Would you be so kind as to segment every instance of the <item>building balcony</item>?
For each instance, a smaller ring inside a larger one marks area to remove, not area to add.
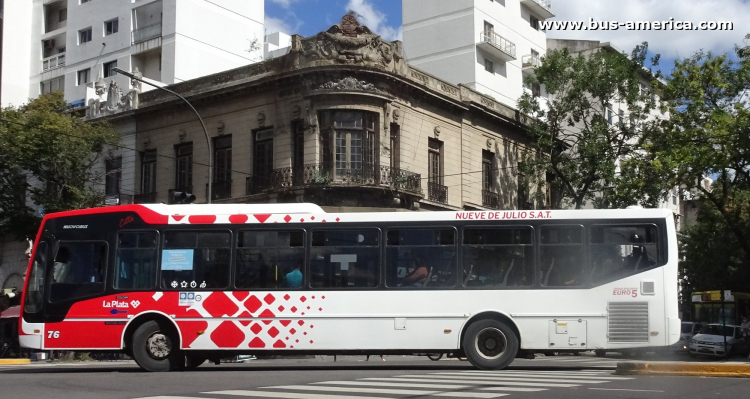
[[[499,209],[500,201],[499,194],[489,190],[482,190],[482,206],[492,209]]]
[[[360,169],[350,169],[332,168],[319,164],[308,164],[298,168],[285,168],[273,170],[269,175],[254,175],[246,179],[246,195],[260,194],[265,192],[282,191],[290,189],[325,186],[330,187],[382,187],[397,191],[409,193],[416,195],[421,195],[421,175],[404,170],[385,166],[377,167],[371,166]]]
[[[525,5],[527,7],[536,15],[544,19],[555,17],[555,15],[551,9],[551,0],[521,0],[521,4]]]
[[[446,204],[448,203],[448,187],[437,183],[432,182],[428,182],[428,195],[427,199],[433,201]]]
[[[535,54],[530,54],[522,56],[522,72],[526,74],[533,74],[535,68],[539,67],[541,64],[541,60],[539,56]]]
[[[516,45],[510,41],[493,31],[481,31],[479,34],[479,41],[477,44],[478,47],[495,58],[504,61],[512,61],[516,59]]]
[[[151,193],[147,193],[135,194],[133,197],[133,203],[138,204],[142,204],[155,203],[156,201],[157,196],[157,192],[149,192]]]
[[[66,53],[61,53],[42,59],[42,72],[44,72],[61,67],[65,65],[65,57]]]
[[[160,23],[150,25],[146,26],[136,29],[131,32],[131,44],[133,45],[153,39],[162,37],[162,24]]]

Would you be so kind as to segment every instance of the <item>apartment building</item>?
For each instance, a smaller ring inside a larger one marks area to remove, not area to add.
[[[539,22],[554,17],[549,0],[403,0],[403,38],[405,53],[410,64],[453,84],[462,84],[484,94],[514,108],[524,89],[523,75],[531,72],[539,62],[539,57],[546,52],[546,32],[540,30]],[[541,94],[539,86],[526,88]]]
[[[30,0],[26,1],[6,1],[2,43],[2,105],[19,105],[41,94],[57,90],[63,91],[66,100],[74,105],[83,104],[88,86],[101,77],[108,81],[114,79],[122,87],[128,87],[128,78],[115,76],[111,68],[118,67],[128,71],[138,68],[145,78],[165,84],[172,84],[257,62],[263,59],[264,17],[264,0]]]

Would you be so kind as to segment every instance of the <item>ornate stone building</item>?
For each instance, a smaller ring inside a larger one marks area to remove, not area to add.
[[[450,84],[408,65],[403,55],[401,41],[387,42],[348,15],[328,30],[307,38],[295,35],[288,55],[167,87],[190,101],[205,122],[213,153],[212,202],[311,202],[341,210],[398,208],[406,210],[469,209],[515,209],[529,206],[522,192],[519,197],[517,169],[519,151],[529,142],[517,111],[464,86]],[[90,120],[108,119],[123,135],[123,148],[112,152],[107,168],[109,203],[140,202],[170,202],[173,191],[190,191],[203,203],[207,198],[208,152],[207,140],[195,114],[178,98],[159,89],[141,93],[135,88],[123,90],[123,101],[106,101],[101,97],[86,102],[98,107],[88,113]]]

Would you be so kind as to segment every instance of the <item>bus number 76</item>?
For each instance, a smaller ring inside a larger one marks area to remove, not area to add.
[[[56,339],[60,337],[60,331],[48,331],[48,339],[52,339],[52,338]]]

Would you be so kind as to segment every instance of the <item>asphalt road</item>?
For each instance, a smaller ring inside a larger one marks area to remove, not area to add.
[[[147,398],[158,399],[202,398],[221,399],[243,398],[340,399],[449,397],[458,398],[610,398],[678,399],[718,397],[741,398],[750,397],[750,379],[682,377],[622,376],[612,374],[618,358],[598,358],[591,356],[576,356],[540,357],[534,360],[517,359],[506,371],[486,372],[476,370],[467,362],[452,360],[431,361],[425,358],[394,356],[387,356],[385,362],[375,355],[366,362],[363,356],[344,356],[333,362],[333,357],[318,357],[314,359],[254,360],[239,364],[204,365],[191,372],[155,373],[142,372],[133,362],[96,362],[65,364],[42,363],[25,366],[0,366],[0,398]]]

